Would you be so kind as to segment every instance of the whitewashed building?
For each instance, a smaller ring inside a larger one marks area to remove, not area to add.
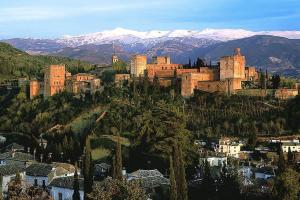
[[[66,163],[55,163],[51,164],[39,163],[35,163],[26,168],[26,179],[27,183],[31,185],[40,186],[44,187],[49,185],[53,178],[61,177],[74,176],[75,168],[74,166]]]
[[[227,157],[223,156],[210,156],[206,158],[200,158],[200,163],[202,163],[206,160],[211,167],[216,167],[214,166],[220,167],[224,167],[222,166],[227,165]]]
[[[296,152],[300,153],[300,143],[288,142],[290,143],[283,143],[282,146],[282,150],[284,153],[288,153],[289,149],[290,149],[291,152]]]
[[[7,164],[9,165],[1,166],[0,167],[0,191],[3,197],[6,197],[8,189],[8,183],[15,178],[17,173],[19,173],[21,177],[21,179],[24,179],[25,175],[25,166],[12,164]]]
[[[74,177],[72,176],[68,176],[70,177],[62,177],[56,178],[52,180],[49,186],[51,189],[50,188],[50,193],[53,199],[56,200],[72,200],[72,198],[74,191],[73,187],[74,183]],[[79,187],[80,199],[83,200],[84,196],[84,180],[83,178],[79,178]]]
[[[219,142],[217,151],[220,153],[224,154],[224,155],[232,157],[239,158],[239,154],[241,150],[241,146],[243,146],[244,145],[238,142],[233,142],[229,139],[220,139]]]

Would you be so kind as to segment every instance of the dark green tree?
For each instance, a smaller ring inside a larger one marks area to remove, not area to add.
[[[287,158],[289,166],[290,165],[292,165],[294,160],[294,156],[292,152],[291,153],[291,149],[289,146],[288,151]]]
[[[257,136],[256,131],[252,131],[254,132],[250,133],[248,141],[249,147],[253,150],[255,148],[257,141]]]
[[[285,160],[281,145],[280,145],[278,149],[278,174],[280,174],[284,172],[286,168]]]
[[[169,166],[170,175],[169,173],[170,185],[170,200],[177,200],[177,188],[175,174],[174,169],[174,165],[173,161],[172,156],[169,157],[169,161],[170,167]]]
[[[123,180],[122,175],[122,156],[121,147],[120,138],[118,135],[118,137],[115,148],[115,154],[113,160],[113,178],[121,181]]]
[[[179,167],[179,177],[180,185],[179,198],[182,200],[188,200],[188,189],[186,180],[186,176],[185,169],[183,153],[181,148],[179,144],[178,145]]]
[[[275,75],[273,75],[271,79],[272,88],[274,89],[278,89],[280,84],[280,82],[281,80],[279,75],[277,74]]]
[[[300,185],[299,178],[300,180],[300,174],[296,171],[290,168],[287,168],[283,173],[276,177],[275,182],[273,189],[273,195],[274,199],[279,200],[297,200],[299,199]]]
[[[75,171],[74,176],[73,189],[74,191],[72,196],[73,200],[80,200],[79,185],[79,179],[77,171],[77,165],[75,165]]]
[[[225,164],[222,169],[221,176],[219,181],[218,190],[218,199],[225,199],[240,200],[241,198],[240,190],[240,186],[236,169],[231,167],[230,171],[226,168],[228,168]]]
[[[207,200],[215,198],[214,197],[215,191],[215,187],[213,178],[211,174],[211,171],[210,166],[207,160],[205,160],[203,164],[204,164],[203,169],[203,180],[201,184],[201,187],[203,195],[203,199]]]
[[[87,199],[87,194],[89,194],[92,190],[93,181],[92,178],[92,174],[91,151],[90,140],[90,136],[87,136],[86,140],[85,149],[85,154],[84,171],[84,185],[85,199]]]

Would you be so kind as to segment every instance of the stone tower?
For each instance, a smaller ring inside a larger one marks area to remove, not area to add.
[[[65,65],[53,65],[46,67],[44,73],[44,97],[48,97],[60,92],[64,90],[65,88],[65,78],[66,74],[65,69]]]
[[[30,81],[30,99],[32,99],[37,96],[39,95],[40,89],[40,83],[35,79],[31,80]]]
[[[245,75],[245,56],[242,55],[241,52],[240,48],[236,48],[235,53],[233,56],[226,56],[221,58],[220,61],[220,80],[236,79],[244,79]]]
[[[131,76],[137,77],[141,76],[144,76],[147,65],[147,56],[145,55],[135,55],[131,58],[130,65],[130,72]]]

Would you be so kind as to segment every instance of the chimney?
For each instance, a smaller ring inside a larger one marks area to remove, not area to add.
[[[236,48],[235,51],[235,55],[241,56],[241,52],[240,48]]]
[[[125,168],[123,168],[122,173],[123,176],[126,176],[127,173]]]

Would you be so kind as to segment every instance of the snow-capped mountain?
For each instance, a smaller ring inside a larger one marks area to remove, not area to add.
[[[41,39],[19,38],[4,40],[3,41],[31,54],[42,54],[63,56],[82,60],[101,65],[111,64],[111,56],[114,52],[123,60],[128,61],[133,54],[146,54],[149,58],[156,55],[169,55],[174,63],[187,63],[189,59],[194,60],[198,57],[204,58],[208,61],[216,61],[221,56],[232,54],[234,49],[239,46],[242,50],[242,52],[247,58],[247,65],[253,65],[262,68],[267,68],[272,71],[293,76],[300,76],[300,31],[263,31],[257,32],[240,29],[215,29],[193,30],[184,30],[162,31],[156,30],[145,32],[116,28],[118,29],[76,36],[66,36],[56,39]]]
[[[284,37],[291,39],[300,39],[300,31],[261,31],[257,32],[240,29],[215,29],[193,30],[182,30],[164,31],[154,30],[146,32],[130,30],[121,28],[117,28],[112,30],[94,33],[84,35],[74,36],[67,35],[57,40],[58,43],[63,44],[70,47],[74,47],[89,44],[108,44],[113,42],[125,44],[133,44],[140,43],[146,45],[151,45],[168,40],[173,39],[186,38],[190,38],[206,40],[211,41],[223,41],[221,42],[232,40],[245,38],[257,35],[268,35]]]

